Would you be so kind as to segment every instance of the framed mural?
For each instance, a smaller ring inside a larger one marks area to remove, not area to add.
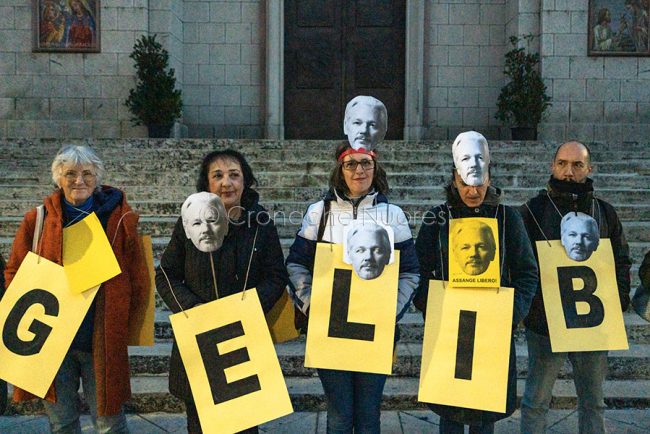
[[[588,21],[588,56],[650,56],[649,32],[650,28],[650,0],[589,0]]]
[[[33,51],[40,52],[100,52],[100,0],[33,0]]]

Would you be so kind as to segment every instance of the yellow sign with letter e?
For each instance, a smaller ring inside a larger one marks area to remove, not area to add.
[[[256,289],[247,289],[243,298],[241,293],[228,296],[170,316],[170,320],[189,382],[203,432],[210,433],[235,433],[291,413],[293,409]]]

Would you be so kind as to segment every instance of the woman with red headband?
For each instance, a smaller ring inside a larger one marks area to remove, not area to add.
[[[400,258],[397,309],[397,321],[403,316],[409,305],[419,281],[419,268],[411,232],[404,212],[397,205],[389,204],[385,194],[389,191],[386,173],[377,160],[375,146],[384,139],[387,127],[387,110],[382,102],[372,97],[357,96],[348,103],[345,113],[344,130],[349,142],[339,146],[335,153],[337,163],[330,177],[329,190],[323,199],[311,205],[303,219],[301,227],[291,248],[287,260],[292,296],[297,308],[304,314],[308,315],[311,291],[313,267],[317,242],[343,243],[344,228],[358,220],[379,222],[394,229],[394,249],[400,250]],[[327,433],[380,433],[380,405],[387,376],[380,374],[323,369],[317,369],[324,389],[328,408]]]

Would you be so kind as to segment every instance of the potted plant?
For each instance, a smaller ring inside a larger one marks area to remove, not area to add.
[[[519,41],[526,41],[528,46],[534,35],[530,34],[522,37],[511,36],[509,40],[513,48],[505,54],[505,66],[504,73],[510,81],[501,90],[497,104],[498,109],[495,116],[498,120],[511,125],[512,140],[537,140],[537,127],[541,120],[545,111],[551,104],[551,99],[546,93],[546,88],[538,68],[540,57],[538,53],[529,53],[524,47],[518,47]]]
[[[173,68],[168,69],[169,61],[169,54],[156,39],[156,34],[152,36],[142,35],[136,42],[132,52],[129,57],[134,59],[137,79],[135,88],[131,90],[125,104],[133,115],[132,122],[136,125],[145,124],[148,129],[149,137],[168,137],[175,120],[181,116],[182,102],[181,91],[175,88],[176,81]]]

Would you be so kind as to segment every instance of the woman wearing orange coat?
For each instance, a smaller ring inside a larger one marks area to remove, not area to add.
[[[90,148],[83,146],[66,146],[58,153],[52,164],[52,179],[59,188],[43,200],[46,213],[36,253],[62,266],[63,228],[81,220],[91,212],[95,212],[110,242],[122,272],[118,275],[102,284],[92,305],[82,323],[46,397],[45,405],[52,432],[81,432],[77,404],[78,389],[81,378],[86,401],[89,405],[95,429],[99,432],[129,432],[122,406],[131,396],[129,376],[127,344],[131,313],[146,300],[149,283],[140,239],[137,232],[138,217],[127,203],[123,192],[115,188],[100,185],[104,167],[102,162]],[[36,224],[36,209],[31,209],[25,216],[18,230],[5,271],[6,283],[8,287],[27,253],[31,250]],[[36,397],[16,387],[13,400],[19,401]]]

